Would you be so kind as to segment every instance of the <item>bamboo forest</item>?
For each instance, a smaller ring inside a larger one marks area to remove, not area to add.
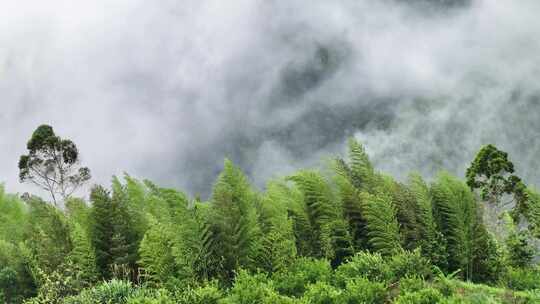
[[[112,178],[111,185],[91,187],[88,202],[63,192],[91,175],[88,168],[79,168],[77,148],[73,142],[56,136],[52,127],[43,125],[36,130],[28,143],[29,154],[20,157],[21,180],[29,179],[44,186],[59,183],[50,189],[52,199],[57,191],[65,204],[26,194],[21,197],[2,191],[0,195],[0,294],[5,303],[334,303],[536,303],[540,300],[540,269],[535,262],[539,249],[534,240],[540,236],[540,195],[517,176],[508,154],[492,145],[482,147],[468,169],[465,180],[442,171],[430,182],[412,172],[406,181],[401,182],[375,169],[360,142],[350,138],[347,156],[325,159],[319,168],[302,169],[287,176],[273,179],[261,190],[255,188],[240,168],[227,159],[207,201],[127,175]]]
[[[540,0],[0,0],[0,304],[540,304]]]

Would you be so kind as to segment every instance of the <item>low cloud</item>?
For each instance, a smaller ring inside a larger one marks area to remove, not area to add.
[[[430,177],[442,168],[461,175],[481,144],[494,143],[509,152],[519,171],[529,183],[540,186],[540,142],[540,22],[536,15],[540,8],[539,1],[481,0],[453,6],[411,5],[401,1],[344,0],[340,1],[160,1],[154,4],[143,1],[42,1],[23,0],[0,11],[0,129],[0,179],[6,182],[8,191],[26,191],[32,188],[18,184],[16,163],[33,129],[42,123],[52,124],[60,135],[73,139],[80,147],[84,163],[94,171],[94,182],[107,184],[113,174],[128,173],[191,192],[207,194],[226,156],[242,166],[258,186],[276,174],[286,174],[299,167],[316,165],[323,156],[345,152],[346,137],[355,136],[363,141],[377,167],[401,178],[414,169]]]

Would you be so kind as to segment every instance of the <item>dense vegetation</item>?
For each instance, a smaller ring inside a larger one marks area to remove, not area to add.
[[[0,191],[0,301],[6,303],[219,303],[540,303],[540,270],[533,262],[536,251],[531,242],[540,235],[540,194],[529,188],[516,176],[507,155],[490,145],[482,149],[467,172],[467,183],[444,172],[428,184],[419,174],[412,174],[405,183],[375,171],[360,143],[350,140],[348,159],[335,158],[320,170],[301,170],[285,178],[270,181],[262,192],[254,188],[240,169],[227,159],[207,202],[190,198],[184,193],[130,177],[113,178],[111,187],[93,186],[89,201],[67,196],[61,208],[36,196],[16,196]]]

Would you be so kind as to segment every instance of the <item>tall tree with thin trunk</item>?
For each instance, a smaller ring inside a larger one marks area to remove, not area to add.
[[[21,156],[18,165],[20,171],[19,176],[21,182],[29,182],[37,186],[46,191],[50,194],[54,204],[58,205],[59,200],[65,200],[71,196],[76,190],[91,178],[90,170],[86,167],[79,166],[79,152],[74,142],[68,139],[63,139],[56,135],[52,127],[48,125],[41,125],[35,130],[27,144],[28,154]]]

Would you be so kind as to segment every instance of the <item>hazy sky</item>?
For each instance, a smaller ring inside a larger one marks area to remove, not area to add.
[[[526,182],[540,186],[540,12],[539,0],[477,0],[470,5],[453,9],[413,7],[382,0],[289,0],[181,1],[103,0],[85,1],[67,0],[0,0],[0,177],[11,193],[33,189],[18,183],[17,162],[32,131],[41,123],[52,124],[59,135],[71,138],[78,144],[84,164],[92,168],[95,183],[108,183],[112,175],[126,173],[193,192],[207,193],[226,156],[242,166],[259,186],[274,174],[285,174],[298,167],[316,165],[323,156],[344,151],[347,136],[354,136],[364,142],[377,167],[400,178],[415,169],[428,176],[443,168],[461,176],[481,144],[493,143],[508,151]]]

